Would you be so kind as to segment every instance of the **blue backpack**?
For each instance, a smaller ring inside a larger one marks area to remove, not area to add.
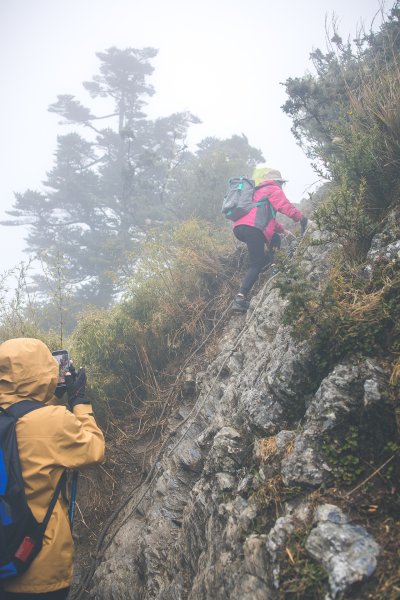
[[[19,418],[32,411],[45,406],[40,402],[33,400],[23,400],[5,409],[0,408],[0,581],[20,575],[26,571],[41,549],[46,528],[65,480],[65,471],[61,477],[57,485],[43,522],[39,523],[34,517],[26,499],[19,457],[16,435],[16,424]]]
[[[229,179],[228,186],[222,205],[221,212],[230,220],[235,221],[247,214],[252,208],[268,205],[268,221],[275,217],[275,213],[268,199],[267,195],[261,200],[255,203],[253,201],[253,196],[255,191],[268,186],[272,183],[266,183],[255,187],[255,181],[242,176]]]

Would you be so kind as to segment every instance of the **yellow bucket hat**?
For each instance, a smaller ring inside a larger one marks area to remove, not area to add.
[[[258,186],[262,181],[267,180],[273,180],[282,183],[288,181],[282,178],[281,172],[275,169],[270,168],[264,165],[265,166],[256,167],[253,172],[252,178]]]

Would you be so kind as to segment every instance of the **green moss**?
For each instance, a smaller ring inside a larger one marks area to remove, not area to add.
[[[359,444],[359,429],[353,425],[341,432],[341,436],[331,433],[323,443],[322,448],[327,462],[332,470],[336,485],[351,484],[361,475],[364,473],[365,469],[361,462]]]
[[[278,600],[320,600],[325,597],[328,591],[328,575],[325,569],[311,558],[304,547],[310,530],[298,529],[290,536],[286,543],[285,552],[280,561],[280,583],[277,596]]]

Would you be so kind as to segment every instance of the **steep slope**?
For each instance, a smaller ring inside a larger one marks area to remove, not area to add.
[[[398,434],[389,397],[388,376],[376,359],[359,357],[338,365],[322,378],[312,361],[309,341],[296,341],[281,320],[285,304],[274,285],[272,274],[252,301],[248,315],[231,317],[221,338],[218,358],[203,373],[197,373],[197,400],[184,404],[170,422],[171,436],[147,483],[138,489],[105,539],[101,561],[96,570],[91,594],[97,599],[174,600],[301,598],[380,597],[395,598],[389,592],[387,596],[373,595],[380,581],[367,582],[386,553],[370,531],[380,538],[382,531],[381,520],[373,528],[362,510],[356,515],[353,500],[359,497],[356,489],[339,490],[338,482],[349,483],[359,467],[396,440]],[[318,287],[329,267],[331,245],[309,246],[302,260],[310,278]],[[372,248],[385,252],[383,237],[375,240]],[[354,440],[365,440],[363,456]],[[394,495],[391,510],[398,511],[398,495]],[[309,237],[321,241],[316,230]]]

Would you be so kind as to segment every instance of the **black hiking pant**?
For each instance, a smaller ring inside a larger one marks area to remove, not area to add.
[[[66,600],[69,592],[69,588],[65,588],[56,591],[44,593],[22,593],[0,592],[0,599],[3,600]]]
[[[249,260],[249,265],[242,282],[239,292],[246,296],[250,291],[263,268],[267,266],[269,262],[272,262],[272,254],[269,250],[265,254],[265,245],[266,241],[263,232],[259,229],[255,227],[247,225],[237,225],[233,230],[235,237],[247,245]]]

